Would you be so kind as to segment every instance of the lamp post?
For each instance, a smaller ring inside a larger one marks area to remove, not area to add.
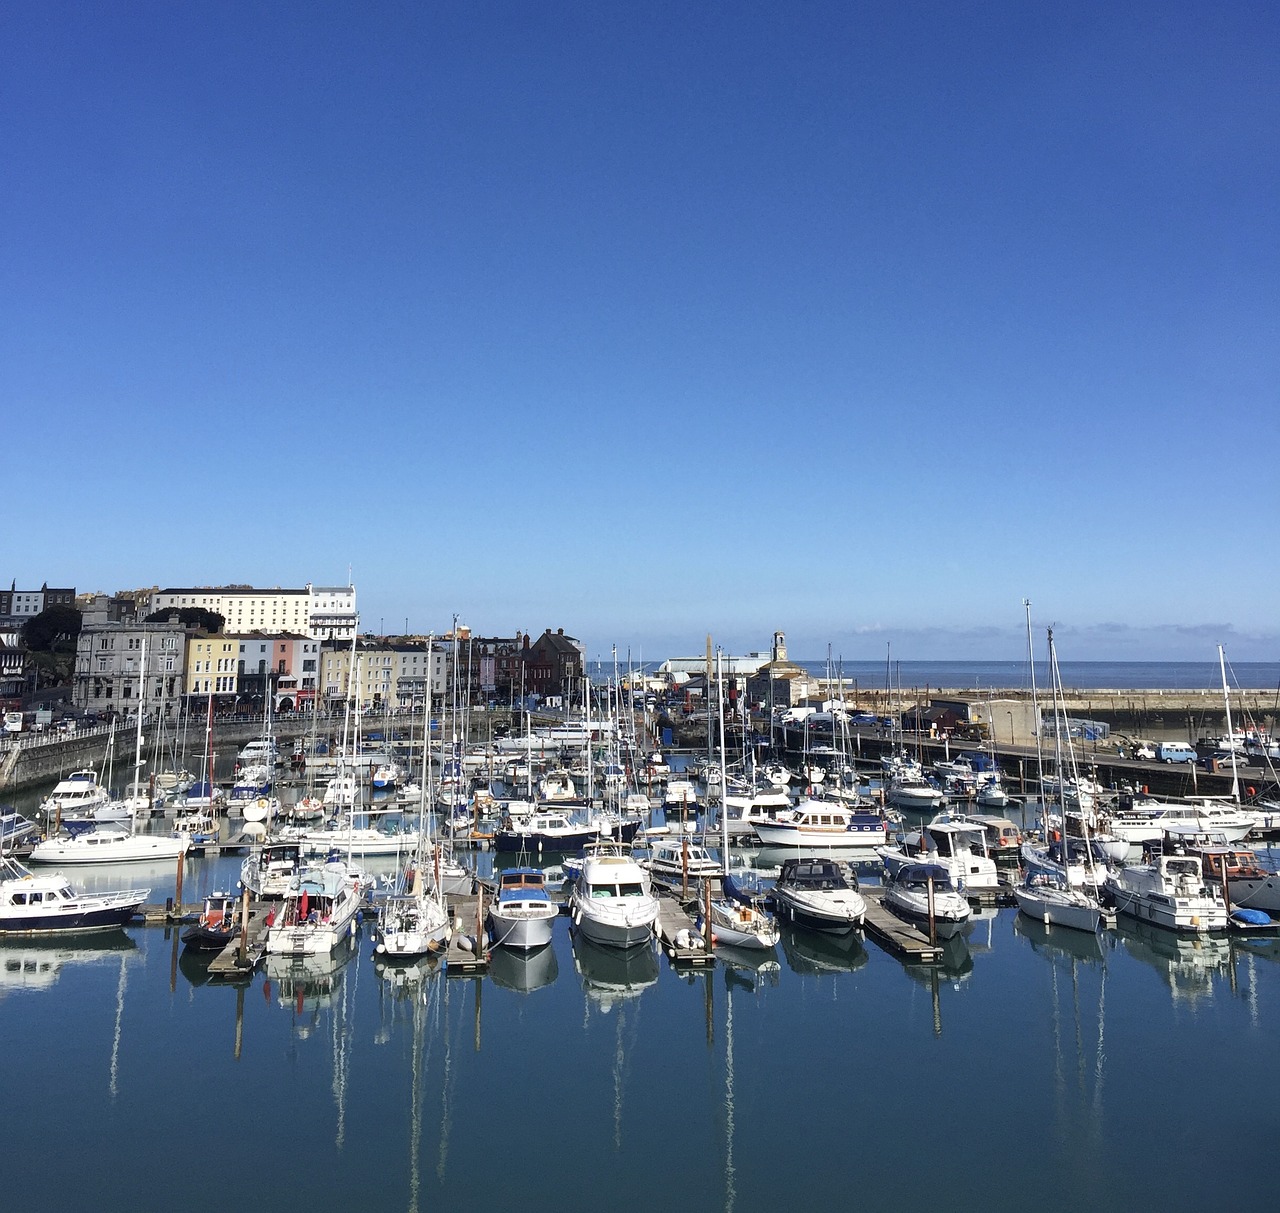
[[[1010,727],[1011,746],[1015,744],[1013,714],[1011,710],[1006,712],[1009,719]]]

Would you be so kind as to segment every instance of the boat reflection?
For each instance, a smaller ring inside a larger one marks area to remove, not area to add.
[[[505,947],[493,948],[490,957],[489,972],[496,985],[525,994],[549,985],[556,980],[558,973],[558,961],[554,945],[549,944],[532,952],[525,953]]]
[[[291,1008],[298,1017],[309,1011],[309,1020],[295,1023],[295,1032],[301,1037],[306,1037],[317,1022],[320,1011],[332,1007],[342,988],[345,967],[356,951],[355,937],[348,934],[343,936],[337,947],[330,954],[293,957],[279,954],[268,954],[264,961],[264,995],[269,1001],[274,997],[278,1006]]]
[[[81,936],[62,936],[50,938],[32,938],[0,944],[0,997],[16,991],[39,991],[48,989],[55,985],[63,969],[113,959],[124,961],[138,950],[136,942],[121,930],[89,933]]]
[[[1028,940],[1035,952],[1049,956],[1061,956],[1089,963],[1100,963],[1106,954],[1116,946],[1112,936],[1064,927],[1047,925],[1020,912],[1015,916],[1013,925],[1014,933]]]
[[[715,954],[727,988],[738,988],[755,991],[765,986],[777,987],[782,967],[775,949],[745,949],[722,946],[717,948]]]
[[[800,929],[787,925],[781,930],[781,944],[788,964],[793,972],[802,975],[821,975],[855,971],[867,963],[868,956],[860,934],[856,931],[850,931],[843,935]]]
[[[1231,964],[1231,941],[1226,935],[1188,936],[1150,924],[1122,918],[1115,931],[1128,954],[1156,968],[1170,988],[1174,1001],[1196,1002],[1201,996],[1212,993],[1212,978],[1215,973],[1225,973]]]
[[[617,1003],[635,998],[657,982],[659,970],[657,954],[652,947],[643,946],[626,949],[609,948],[595,944],[578,933],[573,937],[575,968],[582,979],[583,989],[600,1010],[606,1013]]]
[[[932,986],[938,977],[957,985],[973,972],[973,961],[965,935],[957,935],[939,943],[941,957],[938,963],[930,965],[911,963],[902,966],[913,979],[926,986]]]

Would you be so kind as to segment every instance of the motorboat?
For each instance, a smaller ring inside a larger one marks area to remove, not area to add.
[[[769,822],[780,812],[785,812],[792,807],[791,798],[785,790],[770,786],[753,788],[730,784],[722,798],[721,812],[726,816],[729,834],[733,836],[746,835],[753,832],[758,821]]]
[[[133,889],[88,894],[76,891],[61,873],[34,874],[12,857],[0,860],[0,934],[38,934],[92,931],[119,928],[132,919],[149,894],[151,889]]]
[[[774,897],[779,918],[798,926],[824,931],[844,932],[862,926],[866,911],[866,901],[857,889],[856,876],[851,880],[844,867],[833,859],[821,857],[806,857],[785,860],[774,886]]]
[[[932,924],[937,938],[946,939],[959,933],[972,916],[972,909],[968,901],[957,889],[947,868],[935,863],[918,863],[904,865],[884,887],[883,904],[899,916],[915,924]]]
[[[575,851],[599,838],[599,829],[593,826],[575,823],[567,813],[557,810],[535,811],[526,819],[520,820],[512,818],[496,831],[495,849],[502,853],[517,853],[521,851]]]
[[[52,822],[68,818],[84,818],[110,801],[108,790],[98,783],[97,772],[88,767],[70,773],[58,782],[39,807],[39,812]]]
[[[919,832],[905,835],[899,847],[883,847],[876,849],[890,878],[895,877],[898,870],[908,864],[922,862],[939,863],[946,867],[956,888],[965,894],[971,891],[996,891],[999,887],[996,863],[987,855],[985,830],[980,824],[958,821],[940,822],[934,821]]]
[[[195,923],[182,932],[181,939],[185,947],[193,951],[220,951],[239,934],[240,925],[237,919],[237,898],[227,892],[215,892],[205,898],[202,911]]]
[[[639,860],[641,868],[648,871],[653,881],[668,888],[683,888],[686,884],[699,887],[702,881],[721,879],[724,869],[720,861],[712,856],[705,847],[692,841],[687,834],[654,839],[648,859]]]
[[[360,907],[364,882],[360,874],[340,860],[332,860],[320,865],[305,869],[296,876],[282,903],[268,914],[265,944],[267,954],[282,956],[321,956],[330,954],[347,935],[355,933],[355,916]]]
[[[0,843],[0,852],[7,852],[39,829],[38,825],[15,810],[11,810],[8,806],[0,806]]]
[[[891,776],[886,795],[887,802],[897,808],[915,812],[927,812],[940,807],[947,797],[943,791],[927,781],[922,775],[913,774],[908,769]]]
[[[1132,865],[1112,872],[1106,879],[1106,891],[1120,913],[1176,931],[1198,934],[1227,930],[1228,912],[1220,895],[1205,884],[1200,856],[1160,854],[1149,864]]]
[[[60,833],[37,844],[30,855],[30,861],[37,864],[82,864],[140,862],[177,859],[185,854],[190,846],[190,836],[184,834],[176,836],[135,833],[114,823],[83,828],[72,825]]]
[[[302,865],[300,845],[295,841],[267,841],[255,849],[242,862],[240,878],[241,882],[257,899],[282,899],[289,891]]]
[[[615,845],[587,851],[570,894],[570,912],[573,925],[586,939],[607,947],[627,949],[649,942],[655,932],[659,906],[656,898],[648,891],[647,876],[632,857],[620,853]]]
[[[545,886],[545,873],[533,867],[518,867],[500,872],[496,895],[489,907],[490,932],[493,945],[525,951],[540,948],[551,942],[554,924],[559,912],[558,907],[551,899]]]
[[[885,842],[885,822],[878,812],[858,812],[842,804],[829,801],[804,799],[793,809],[781,812],[769,823],[757,822],[754,830],[765,846],[801,848],[818,851],[839,849],[872,848]]]

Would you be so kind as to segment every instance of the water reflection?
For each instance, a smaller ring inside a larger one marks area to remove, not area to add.
[[[9,940],[0,945],[0,998],[18,991],[35,992],[48,990],[56,984],[64,969],[116,959],[123,963],[129,956],[137,954],[137,943],[120,929],[74,936]]]
[[[839,934],[807,930],[787,925],[782,928],[781,937],[783,951],[792,972],[802,975],[826,975],[851,972],[867,964],[868,956],[860,934],[855,931]]]
[[[549,944],[532,952],[524,952],[502,947],[493,949],[491,953],[489,972],[496,985],[525,994],[549,985],[556,980],[558,973],[558,961],[554,945]]]
[[[1101,963],[1106,952],[1114,948],[1114,941],[1108,936],[1064,927],[1047,925],[1020,912],[1015,916],[1013,926],[1015,934],[1027,939],[1031,944],[1034,952],[1092,963]]]
[[[1227,971],[1231,958],[1231,945],[1228,936],[1189,936],[1122,917],[1116,931],[1125,950],[1132,956],[1154,967],[1168,986],[1175,1002],[1184,1001],[1194,1004],[1199,998],[1212,993],[1212,976]]]
[[[572,943],[576,969],[582,979],[583,988],[592,1004],[606,1015],[616,1004],[636,998],[657,982],[659,973],[658,956],[652,947],[644,946],[627,949],[608,948],[596,944],[579,934],[574,935]]]
[[[763,949],[749,949],[720,946],[715,949],[715,955],[727,987],[756,991],[766,986],[777,987],[781,972],[781,966],[775,948]]]

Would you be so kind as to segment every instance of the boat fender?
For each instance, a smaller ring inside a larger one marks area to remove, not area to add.
[[[677,933],[674,941],[678,949],[686,949],[690,947],[690,931],[686,928],[682,928]]]
[[[1252,786],[1248,786],[1246,789],[1247,793],[1250,797],[1254,796],[1258,793],[1256,787]]]
[[[364,920],[364,915],[363,910],[357,910],[355,917],[355,922],[358,924],[362,924]]]
[[[461,935],[456,940],[457,946],[462,952],[475,953],[475,944],[472,938],[466,935]]]

